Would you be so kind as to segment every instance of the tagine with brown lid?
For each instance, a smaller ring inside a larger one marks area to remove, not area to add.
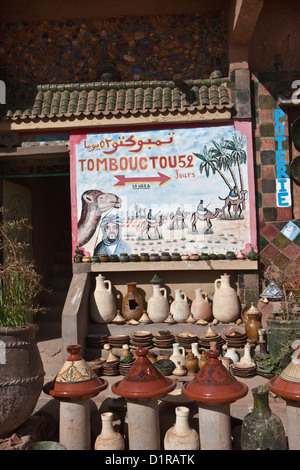
[[[171,392],[176,386],[176,382],[161,374],[159,371],[151,362],[147,357],[148,349],[144,348],[142,349],[136,349],[135,354],[137,358],[131,368],[127,376],[122,380],[112,385],[112,392],[127,399],[138,400],[154,400],[164,396]]]
[[[226,369],[218,358],[220,354],[218,350],[209,350],[207,353],[208,359],[206,363],[191,382],[184,384],[182,391],[183,395],[198,402],[213,403],[231,403],[245,396],[248,391],[248,387],[244,384],[236,380],[234,376]]]

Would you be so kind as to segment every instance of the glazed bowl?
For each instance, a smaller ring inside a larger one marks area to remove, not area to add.
[[[159,371],[162,375],[166,376],[171,375],[174,368],[175,368],[175,364],[171,360],[167,359],[160,359],[154,363],[154,365]]]

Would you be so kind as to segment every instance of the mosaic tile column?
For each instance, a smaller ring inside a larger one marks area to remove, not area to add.
[[[269,72],[252,75],[252,89],[255,108],[254,137],[255,159],[256,176],[259,244],[261,268],[267,270],[273,268],[287,274],[292,270],[299,273],[300,267],[300,220],[293,220],[293,207],[277,207],[276,198],[276,157],[277,143],[275,139],[275,125],[274,112],[277,107],[277,90],[280,83],[288,78],[287,72]],[[283,119],[284,127],[284,135],[287,139],[282,142],[282,149],[286,151],[287,160],[289,160],[289,127],[286,114]],[[289,169],[287,164],[287,173]]]

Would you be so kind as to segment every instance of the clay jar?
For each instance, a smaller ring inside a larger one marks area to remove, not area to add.
[[[259,339],[259,329],[261,328],[261,324],[258,318],[260,314],[259,309],[255,307],[253,303],[251,303],[251,307],[250,308],[247,312],[247,321],[245,325],[245,330],[248,338],[252,338],[253,339],[258,343]]]
[[[114,296],[112,293],[111,281],[105,279],[101,274],[96,277],[96,287],[90,298],[90,314],[93,321],[97,323],[108,323],[112,321],[115,317],[117,312],[116,309],[116,304]]]
[[[183,367],[184,365],[185,367],[185,349],[182,347],[177,343],[173,343],[173,352],[169,359],[170,359],[176,366],[179,361]]]
[[[225,274],[220,276],[222,277],[214,282],[215,290],[213,302],[213,316],[219,321],[225,323],[229,323],[234,321],[238,318],[240,310],[240,305],[238,297],[236,292],[230,285],[230,275]]]
[[[198,359],[191,351],[187,356],[185,361],[185,365],[188,373],[188,375],[193,376],[197,374],[198,370]]]
[[[124,296],[122,304],[122,314],[126,321],[133,320],[139,320],[143,313],[143,300],[140,294],[138,293],[135,282],[127,283],[127,294]]]
[[[162,287],[158,284],[154,284],[153,287],[153,295],[149,299],[147,305],[147,312],[148,316],[152,322],[162,322],[168,317],[169,311],[169,305],[167,299],[167,293],[166,289]]]
[[[179,289],[175,289],[175,298],[170,307],[170,312],[175,322],[179,323],[180,322],[185,322],[189,316],[190,313],[186,294]]]
[[[114,429],[113,424],[113,412],[105,412],[107,413],[102,413],[101,417],[102,423],[102,429],[100,435],[96,439],[94,448],[97,450],[124,450],[125,445],[124,444],[124,440],[121,434]]]
[[[192,302],[191,307],[191,313],[194,319],[197,321],[201,319],[208,321],[211,319],[212,314],[211,307],[208,300],[208,296],[206,292],[202,292],[202,288],[199,288],[195,289],[195,298]]]
[[[164,442],[164,450],[198,450],[200,445],[199,435],[195,429],[191,428],[189,421],[189,408],[180,406],[175,409],[176,417],[175,425],[168,430],[165,435]]]

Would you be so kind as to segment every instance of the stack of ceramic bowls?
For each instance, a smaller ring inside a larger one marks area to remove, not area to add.
[[[154,346],[159,348],[164,349],[172,348],[172,344],[175,342],[175,338],[173,334],[169,331],[165,330],[161,331],[158,331],[160,332],[154,334],[152,340]]]
[[[210,349],[210,343],[215,342],[217,347],[221,347],[225,342],[225,341],[220,334],[216,333],[210,328],[209,328],[206,333],[200,335],[199,338],[199,342],[198,340],[200,347],[201,347],[205,349]]]
[[[119,359],[117,360],[103,363],[103,375],[108,376],[114,376],[119,375],[119,367],[120,361]]]
[[[191,349],[191,344],[197,342],[198,342],[198,338],[196,334],[191,333],[187,332],[182,332],[175,335],[176,341],[177,342],[179,343],[180,347],[184,347],[186,349]]]
[[[121,359],[119,366],[119,374],[125,376],[127,376],[130,370],[130,369],[134,363],[135,362],[133,358],[132,357],[129,361],[125,362],[124,363]]]
[[[239,362],[237,362],[231,365],[231,371],[233,375],[240,377],[253,377],[256,373],[256,365],[254,364],[250,364]]]
[[[108,335],[106,334],[88,334],[85,338],[86,343],[86,347],[91,348],[101,349],[106,342],[107,344]]]
[[[100,358],[95,360],[87,362],[87,363],[91,369],[97,376],[101,376],[103,372],[103,364],[105,361],[105,359],[104,358]]]
[[[138,348],[152,348],[153,346],[152,340],[153,336],[151,332],[149,331],[142,330],[140,331],[136,331],[131,334],[130,340],[130,344],[135,347]]]
[[[115,335],[113,336],[108,336],[108,342],[112,347],[119,348],[123,348],[121,347],[125,344],[129,344],[130,338],[128,335]]]
[[[244,347],[246,343],[247,339],[247,334],[237,328],[231,328],[231,329],[224,332],[224,338],[228,347],[239,349]]]

